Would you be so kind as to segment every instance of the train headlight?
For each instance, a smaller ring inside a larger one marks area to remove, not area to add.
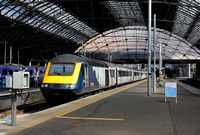
[[[67,88],[68,88],[71,86],[69,85],[64,86]]]
[[[71,89],[75,88],[75,84],[71,84],[70,88],[73,88]]]
[[[43,84],[41,85],[42,89],[45,85]]]
[[[45,84],[45,87],[48,87],[48,84]]]

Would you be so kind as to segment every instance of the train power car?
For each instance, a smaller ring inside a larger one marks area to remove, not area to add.
[[[71,97],[90,92],[96,91],[96,90],[110,87],[146,78],[146,75],[142,75],[139,71],[137,78],[134,76],[137,71],[113,64],[97,60],[86,58],[88,57],[74,55],[70,54],[65,54],[58,56],[49,61],[45,73],[42,83],[41,88],[42,93],[45,98],[47,102],[53,102],[57,100],[70,98]],[[147,74],[145,71],[143,74]]]

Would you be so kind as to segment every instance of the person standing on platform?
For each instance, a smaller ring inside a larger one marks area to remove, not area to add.
[[[38,87],[38,77],[36,73],[34,73],[32,77],[33,78],[34,86],[34,87]]]
[[[39,82],[39,87],[42,83],[42,81],[44,76],[44,72],[43,70],[40,74],[38,82]]]
[[[10,77],[12,76],[8,73],[10,72],[7,72],[7,75],[5,75]]]
[[[7,74],[5,78],[5,86],[9,91],[11,87],[12,89],[12,77],[9,73],[8,71]]]

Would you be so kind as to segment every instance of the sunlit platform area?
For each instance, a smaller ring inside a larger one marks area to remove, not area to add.
[[[45,134],[54,134],[67,135],[65,134],[82,135],[120,135],[124,134],[129,135],[138,134],[146,134],[151,135],[160,134],[164,135],[191,134],[197,135],[200,134],[200,128],[199,123],[200,115],[200,98],[198,94],[193,91],[192,87],[190,88],[175,80],[167,79],[164,82],[171,82],[175,81],[177,84],[177,103],[175,103],[175,98],[167,98],[167,102],[165,102],[165,87],[161,87],[157,84],[156,92],[152,91],[150,96],[147,96],[147,81],[145,80],[133,83],[97,94],[83,98],[58,106],[42,111],[33,114],[25,117],[17,119],[17,126],[14,127],[10,126],[10,122],[1,123],[0,130],[0,134],[12,134],[23,135],[27,134],[32,135]]]

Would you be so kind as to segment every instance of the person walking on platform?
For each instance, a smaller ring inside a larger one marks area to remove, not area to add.
[[[34,87],[38,87],[38,77],[36,73],[34,73],[32,77],[33,78],[34,86]]]

